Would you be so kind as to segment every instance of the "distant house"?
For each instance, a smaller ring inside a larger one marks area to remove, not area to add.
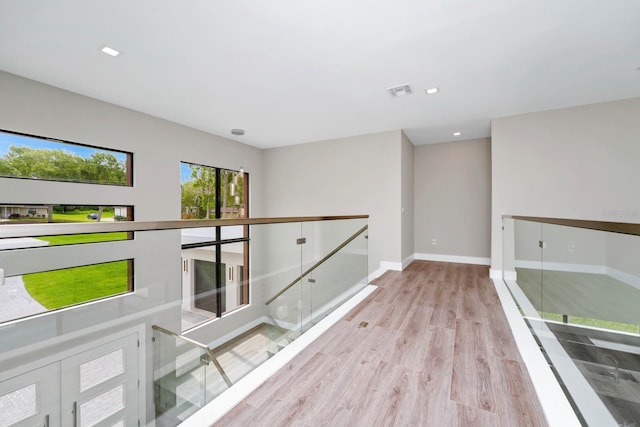
[[[128,209],[127,207],[117,206],[115,207],[114,208],[114,218],[128,218]]]
[[[0,205],[0,219],[7,219],[19,217],[38,218],[45,218],[47,217],[50,206],[46,205]]]

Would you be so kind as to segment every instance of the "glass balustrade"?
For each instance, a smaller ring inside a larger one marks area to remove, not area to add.
[[[100,224],[28,224],[0,226],[0,278],[0,401],[11,400],[18,389],[53,397],[34,410],[25,407],[29,420],[48,419],[51,425],[79,425],[99,418],[104,425],[139,425],[176,426],[231,387],[367,285],[367,216],[355,217],[106,223]],[[11,246],[11,240],[35,237],[109,233],[132,232],[130,240],[81,242],[60,246]],[[118,370],[103,366],[108,354],[118,354]],[[71,293],[78,298],[49,303]],[[122,271],[106,267],[124,265]],[[85,368],[101,365],[91,373]],[[88,389],[80,384],[96,384]],[[100,407],[112,409],[102,414]]]
[[[503,219],[504,231],[504,278],[525,319],[557,376],[576,412],[586,425],[595,426],[616,425],[632,425],[640,419],[640,237],[636,233],[635,225],[615,223],[596,224],[578,221],[571,226],[534,219],[526,220],[507,217]]]

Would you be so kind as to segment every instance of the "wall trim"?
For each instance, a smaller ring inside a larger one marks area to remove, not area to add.
[[[626,284],[635,288],[640,289],[640,277],[606,266],[606,274]]]
[[[402,261],[402,270],[406,269],[416,258],[416,254],[415,253],[406,258]]]
[[[376,270],[368,275],[368,283],[370,283],[374,280],[378,278],[384,274],[387,270],[382,268],[380,268]]]
[[[485,265],[489,266],[491,263],[490,258],[480,257],[475,257],[452,255],[437,254],[421,253],[414,253],[414,259],[419,260],[437,261],[444,262],[457,263],[468,264]]]
[[[504,274],[504,279],[507,280],[516,280],[517,275],[516,271],[497,269],[490,268],[489,273],[489,275],[491,279],[502,280]]]
[[[636,276],[614,268],[604,265],[577,264],[565,263],[553,263],[536,261],[520,260],[515,260],[515,266],[519,268],[540,269],[544,268],[544,270],[553,271],[572,272],[607,275],[637,289],[640,289],[640,277]],[[516,280],[516,278],[505,277],[508,280]],[[499,276],[494,278],[501,278]]]
[[[380,264],[380,269],[384,270],[385,271],[389,270],[398,271],[402,271],[402,262],[397,262],[381,261]]]
[[[573,272],[597,274],[606,274],[607,267],[603,265],[585,264],[564,263],[521,260],[515,260],[514,266],[518,268],[540,269],[544,266],[544,270],[556,271]]]

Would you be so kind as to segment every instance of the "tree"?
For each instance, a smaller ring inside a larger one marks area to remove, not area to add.
[[[193,181],[186,181],[181,186],[181,197],[182,215],[188,216],[182,219],[189,219],[193,213],[197,218],[200,212],[192,212],[192,209],[195,208],[199,211],[199,197],[195,188],[194,189]]]
[[[215,169],[210,167],[194,165],[189,165],[191,172],[192,184],[196,194],[199,197],[196,206],[204,209],[204,219],[210,219],[210,215],[211,209],[215,207]],[[199,211],[197,214],[198,218],[202,218],[202,214]]]
[[[24,146],[11,145],[8,151],[0,160],[0,175],[4,176],[69,181],[91,182],[109,184],[126,185],[126,165],[112,154],[99,152],[93,154],[88,159],[77,154],[61,149],[36,149]]]

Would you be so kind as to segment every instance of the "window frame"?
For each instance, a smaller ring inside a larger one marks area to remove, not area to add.
[[[212,320],[220,318],[224,315],[232,312],[226,310],[225,303],[225,298],[220,298],[222,291],[222,285],[225,281],[227,272],[222,267],[222,247],[226,244],[243,242],[243,279],[241,285],[241,301],[233,311],[239,308],[250,305],[250,280],[249,245],[250,241],[249,232],[249,225],[243,225],[243,237],[234,239],[222,239],[222,226],[215,226],[215,240],[186,244],[182,245],[180,249],[189,249],[203,247],[215,247],[215,264],[217,265],[215,283],[216,294],[219,296],[216,299],[216,311]],[[243,183],[243,196],[244,214],[242,218],[250,218],[249,195],[249,174],[245,171],[241,171],[219,167],[210,166],[191,162],[181,161],[180,164],[190,165],[212,169],[215,173],[215,192],[214,219],[222,219],[222,204],[221,200],[222,188],[222,171],[227,171],[237,173],[242,175]],[[180,211],[182,216],[183,207],[181,201]]]

